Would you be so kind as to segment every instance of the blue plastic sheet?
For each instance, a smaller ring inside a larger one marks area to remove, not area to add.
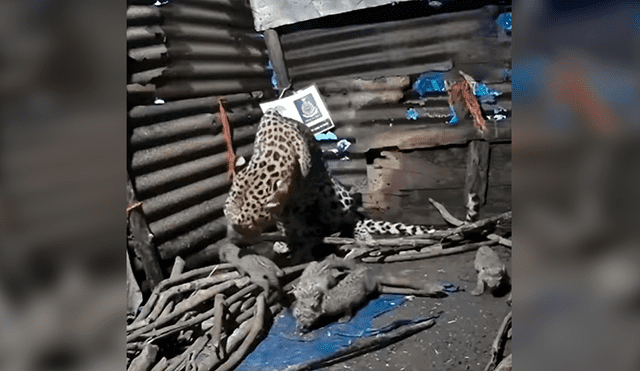
[[[510,32],[512,29],[512,14],[513,13],[509,12],[507,13],[503,13],[499,15],[496,21],[503,29]]]
[[[482,83],[476,83],[474,94],[478,99],[480,103],[495,103],[495,98],[503,94],[500,91],[493,89]]]
[[[273,67],[271,60],[269,60],[267,66],[267,70],[271,78],[271,84],[273,89],[277,91],[278,91],[278,87],[277,89],[278,83],[278,78],[276,73]]]
[[[359,338],[373,334],[372,325],[374,319],[379,316],[399,307],[406,301],[406,297],[402,295],[383,295],[371,301],[363,308],[359,310],[349,322],[343,323],[332,323],[303,335],[296,330],[296,321],[291,309],[284,310],[275,320],[267,336],[249,356],[238,366],[237,371],[251,371],[281,369],[291,365],[296,365],[314,359],[322,358],[333,353],[342,348],[349,346]]]
[[[315,359],[323,358],[351,345],[357,340],[364,337],[374,336],[378,334],[391,331],[401,326],[425,320],[425,318],[410,320],[399,320],[380,328],[373,328],[373,321],[378,317],[390,312],[403,305],[407,300],[406,296],[385,294],[378,297],[356,312],[349,322],[343,323],[335,322],[302,335],[296,328],[296,321],[291,309],[284,310],[275,320],[266,338],[244,360],[238,367],[237,371],[251,371],[281,369]],[[447,282],[441,282],[444,286],[444,292],[451,293],[462,291],[459,287]]]
[[[339,155],[344,155],[348,154],[350,146],[351,146],[351,142],[345,139],[341,139],[336,145],[337,150]]]
[[[412,120],[417,120],[418,116],[419,116],[418,111],[413,108],[408,108],[406,114],[406,118]]]
[[[434,71],[424,73],[418,76],[413,86],[414,90],[419,93],[421,97],[431,94],[437,93],[441,93],[446,91],[443,72],[432,72]]]
[[[449,122],[450,125],[455,125],[459,123],[459,118],[458,118],[454,109],[453,106],[449,105],[450,111],[450,115],[452,116]]]
[[[327,133],[322,133],[315,135],[315,139],[318,141],[329,140],[336,140],[338,139],[336,135],[332,132],[325,132]]]

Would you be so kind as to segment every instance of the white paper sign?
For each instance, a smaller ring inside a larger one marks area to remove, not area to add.
[[[330,116],[327,108],[316,86],[312,85],[296,92],[292,95],[275,101],[260,104],[262,111],[265,112],[270,109],[276,109],[282,116],[290,118],[303,123],[309,127],[314,135],[320,134],[329,130],[335,126]]]

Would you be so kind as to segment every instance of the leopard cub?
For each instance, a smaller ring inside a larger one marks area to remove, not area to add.
[[[481,295],[487,289],[495,296],[501,296],[507,293],[510,288],[510,279],[507,273],[505,266],[500,259],[496,252],[487,246],[482,246],[477,250],[474,266],[478,273],[477,280],[477,287],[471,291],[471,295]]]

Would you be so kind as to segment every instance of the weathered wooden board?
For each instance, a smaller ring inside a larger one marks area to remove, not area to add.
[[[512,197],[511,194],[512,188],[510,184],[508,185],[493,185],[488,187],[486,204],[480,209],[479,217],[484,218],[502,213],[511,210]]]
[[[512,174],[512,161],[511,152],[512,148],[511,143],[493,143],[490,147],[490,155],[489,170],[488,183],[489,187],[498,186],[510,185],[512,182],[511,178]]]
[[[446,225],[440,214],[429,201],[429,197],[441,203],[457,218],[464,219],[466,211],[463,206],[462,200],[464,188],[457,188],[455,189],[437,189],[404,191],[397,194],[385,194],[380,196],[379,194],[372,198],[370,194],[363,194],[363,203],[370,217],[377,219],[414,224],[441,226]]]
[[[367,171],[370,181],[370,192],[396,193],[402,190],[452,188],[464,186],[466,169],[465,165],[466,147],[453,146],[448,148],[429,150],[399,151],[381,151],[381,157],[375,159],[372,165],[368,166]]]

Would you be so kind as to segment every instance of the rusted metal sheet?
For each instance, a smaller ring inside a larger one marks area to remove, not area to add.
[[[497,25],[492,20],[500,11],[499,7],[489,6],[481,9],[435,15],[430,17],[342,27],[338,28],[308,30],[283,35],[281,39],[291,77],[302,85],[307,81],[334,78],[339,76],[372,77],[379,70],[386,70],[382,76],[415,75],[426,71],[430,64],[443,64],[461,62],[470,56],[486,56],[488,62],[492,57],[488,54],[495,49],[496,39],[485,35],[495,32]],[[396,74],[391,71],[403,68],[403,74]],[[406,67],[414,68],[411,73],[406,73]]]
[[[214,4],[188,4],[184,2],[175,1],[165,6],[160,7],[160,12],[165,19],[172,21],[181,21],[198,24],[214,24],[227,26],[232,29],[251,29],[253,23],[250,14],[239,7],[231,8],[225,8],[217,6]]]
[[[245,79],[237,79],[195,80],[191,81],[187,80],[179,80],[167,84],[156,89],[157,96],[166,100],[173,100],[204,96],[234,94],[256,90],[263,90],[272,89],[269,81],[256,78],[252,79],[247,78]]]
[[[167,215],[176,210],[185,209],[184,205],[206,200],[206,196],[218,195],[225,192],[231,183],[226,173],[222,173],[200,181],[192,183],[184,187],[169,191],[148,199],[142,205],[144,211],[150,220],[157,220],[159,215]]]
[[[321,83],[317,83],[319,91],[324,94],[330,94],[352,92],[366,92],[389,91],[402,91],[410,85],[410,80],[408,76],[390,76],[388,77],[382,77],[371,80],[367,80],[359,78],[349,79],[332,80]]]
[[[136,185],[139,192],[144,195],[153,194],[159,195],[169,190],[181,185],[190,183],[195,179],[199,179],[208,174],[225,173],[227,162],[225,151],[212,155],[203,157],[187,162],[140,175],[136,177]],[[253,144],[249,144],[236,149],[236,156],[243,156],[248,159],[251,155],[253,151]]]
[[[222,208],[227,197],[226,193],[172,214],[162,219],[149,223],[150,230],[159,241],[164,241],[181,233],[185,233],[191,228],[193,228],[222,216]]]
[[[305,23],[295,27],[296,31],[282,34],[281,39],[289,74],[295,89],[314,83],[318,85],[327,102],[334,121],[339,129],[349,126],[369,125],[373,123],[412,127],[423,125],[439,125],[448,122],[451,116],[446,92],[422,98],[411,87],[421,73],[432,71],[441,71],[456,79],[458,69],[463,71],[479,81],[502,92],[496,104],[510,112],[511,108],[511,81],[505,80],[510,66],[510,36],[504,36],[494,19],[502,12],[511,11],[509,6],[488,5],[476,9],[438,14],[410,19],[392,20],[391,13],[388,21],[342,26],[304,29]],[[374,84],[376,78],[395,78],[400,76],[409,80],[403,90],[404,96],[396,101],[394,96],[388,93],[380,102],[368,102],[364,95],[354,93],[371,92],[377,90]],[[351,86],[342,82],[358,80],[370,80],[369,86]],[[416,121],[406,118],[408,108],[415,108],[419,114]],[[374,130],[369,130],[370,135],[377,134]],[[324,90],[324,86],[337,88]],[[486,110],[494,108],[483,105]]]
[[[130,25],[137,23],[153,23],[158,21],[161,17],[160,11],[157,7],[151,6],[135,5],[131,5],[127,7],[126,16],[127,20],[127,24]]]
[[[174,164],[184,158],[187,160],[202,154],[208,154],[216,148],[220,149],[224,151],[225,142],[221,135],[206,134],[161,145],[135,152],[131,161],[131,166],[134,171],[142,171],[146,168],[153,168],[161,166],[165,163],[170,164]],[[243,143],[252,142],[256,131],[257,125],[246,127],[241,127],[234,131],[234,140],[238,143]]]
[[[169,260],[174,258],[178,255],[185,256],[194,253],[205,248],[210,245],[213,241],[217,241],[225,237],[227,226],[226,218],[220,214],[217,218],[210,219],[205,217],[203,224],[197,225],[180,234],[175,235],[171,238],[159,244],[158,249],[162,260]]]
[[[259,100],[274,97],[267,70],[267,55],[263,37],[255,32],[250,9],[243,0],[184,0],[156,6],[131,4],[127,9],[128,77],[129,173],[162,259],[193,253],[224,237],[226,229],[222,208],[230,182],[227,176],[226,145],[220,133],[219,101],[222,97],[234,135],[234,144],[237,155],[247,157],[252,155],[256,125],[261,115]]]
[[[136,122],[146,120],[158,121],[170,118],[183,117],[181,116],[202,113],[217,112],[218,108],[219,97],[215,96],[196,98],[167,102],[163,104],[146,105],[133,107],[129,112],[129,117]],[[257,106],[258,98],[263,94],[255,95],[244,93],[233,95],[224,95],[225,106],[230,108],[237,107],[243,104],[253,104]]]
[[[186,117],[178,119],[135,128],[130,138],[131,145],[135,147],[150,147],[154,145],[161,144],[172,139],[197,135],[203,133],[212,132],[216,128],[214,125],[214,114],[201,114],[199,115]]]
[[[163,41],[164,36],[164,32],[159,26],[155,25],[149,25],[151,26],[131,27],[127,28],[126,33],[127,45],[137,44],[149,44]]]

